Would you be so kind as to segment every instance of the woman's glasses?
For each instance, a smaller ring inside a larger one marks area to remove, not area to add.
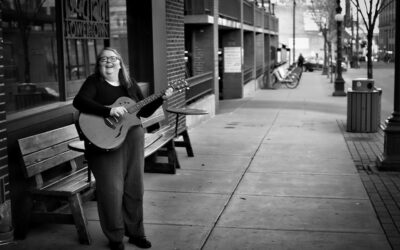
[[[117,62],[115,61],[119,60],[119,58],[115,56],[109,56],[111,57],[104,56],[99,58],[99,62],[104,63],[108,62],[108,61],[112,63]]]

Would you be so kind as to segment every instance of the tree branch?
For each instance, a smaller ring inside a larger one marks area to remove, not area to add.
[[[357,8],[357,12],[360,13],[362,19],[365,26],[366,26],[366,27],[368,31],[368,27],[369,25],[365,18],[364,14],[361,10],[359,0],[351,0],[351,1],[355,6]]]
[[[382,6],[382,4],[378,10],[379,14],[387,7],[394,2],[394,0],[390,0],[392,1],[388,1],[385,5]]]
[[[381,0],[377,0],[375,7],[375,12],[372,20],[371,29],[373,30],[375,26],[378,15],[379,15],[378,8],[381,2]]]

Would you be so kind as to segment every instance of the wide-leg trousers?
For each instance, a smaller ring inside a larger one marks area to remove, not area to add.
[[[111,241],[122,241],[124,235],[129,237],[134,236],[144,236],[143,215],[143,195],[144,191],[143,182],[144,160],[144,129],[140,126],[135,126],[129,131],[125,140],[121,147],[116,150],[108,152],[100,152],[97,150],[88,150],[86,157],[87,157],[89,167],[92,171],[96,180],[96,194],[98,205],[98,210],[101,227],[107,238]]]

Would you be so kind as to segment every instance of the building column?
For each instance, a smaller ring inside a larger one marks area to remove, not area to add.
[[[271,36],[268,34],[264,34],[264,70],[263,83],[263,87],[264,89],[269,87],[270,83],[270,77],[271,59]]]
[[[223,88],[222,93],[224,99],[243,98],[243,60],[242,29],[232,30],[225,32],[222,37],[222,47],[224,59],[223,58],[224,63],[223,84]]]
[[[219,31],[218,27],[219,9],[219,0],[214,0],[213,3],[213,15],[214,19],[213,26],[213,51],[214,71],[214,75],[213,80],[214,78],[213,87],[214,85],[215,103],[215,114],[219,109],[219,98],[220,100],[219,91],[220,93],[219,86],[219,74],[223,72],[219,72],[219,57],[218,53],[219,45]]]

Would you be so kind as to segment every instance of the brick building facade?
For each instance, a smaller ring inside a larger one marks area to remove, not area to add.
[[[396,1],[383,0],[381,3],[381,6],[385,6],[389,4],[386,8],[385,7],[379,15],[379,33],[378,44],[380,52],[380,59],[385,60],[394,60],[395,41],[396,19],[395,7]]]
[[[5,107],[5,98],[4,75],[4,53],[2,29],[0,25],[0,233],[7,232],[7,226],[11,225],[11,206],[9,178],[8,166],[7,143],[6,116]],[[0,24],[2,21],[2,8],[0,8]]]

